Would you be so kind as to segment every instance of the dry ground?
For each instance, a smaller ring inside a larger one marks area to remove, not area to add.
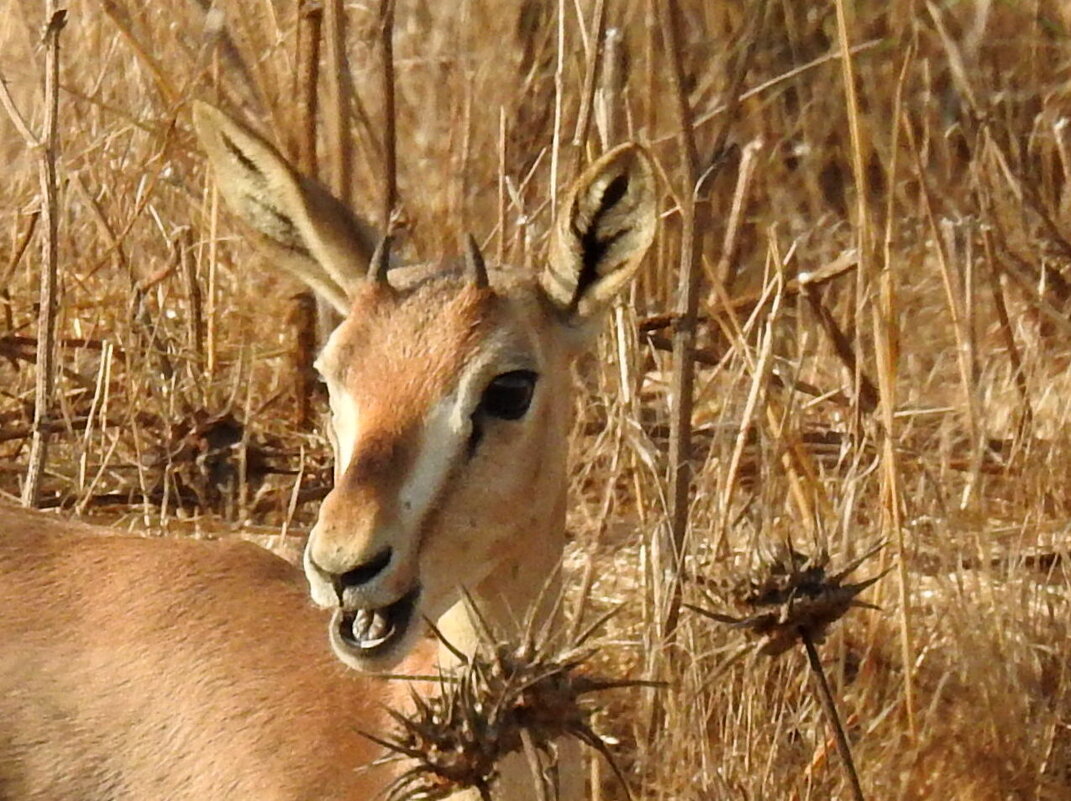
[[[837,3],[682,1],[680,63],[700,169],[717,164],[696,205],[701,291],[690,534],[686,543],[684,600],[709,607],[723,602],[722,587],[748,578],[752,556],[785,542],[846,560],[884,539],[889,546],[861,575],[893,570],[864,596],[882,608],[852,611],[822,646],[868,798],[1071,799],[1071,704],[1067,666],[1071,522],[1071,14],[1062,0],[848,2],[842,28]],[[538,264],[555,192],[584,160],[628,137],[648,144],[661,172],[663,225],[641,282],[593,357],[580,366],[569,568],[580,576],[593,564],[592,606],[622,606],[601,640],[605,670],[668,679],[665,692],[619,691],[597,718],[643,799],[812,799],[850,797],[802,655],[734,658],[742,636],[686,611],[671,647],[656,636],[673,594],[666,565],[666,477],[674,363],[669,353],[689,186],[670,57],[652,1],[398,1],[395,42],[400,193],[410,254],[430,258],[453,252],[458,231],[472,230],[496,258]],[[328,449],[313,425],[299,426],[293,363],[298,286],[263,269],[219,208],[190,129],[188,100],[198,96],[236,108],[292,151],[296,126],[295,3],[290,0],[69,1],[60,65],[60,337],[56,427],[41,504],[141,528],[299,534],[311,521],[327,480]],[[4,113],[0,119],[0,492],[18,496],[26,467],[36,349],[35,306],[41,259],[37,157]],[[384,169],[375,2],[346,2],[349,67],[356,98],[348,119],[354,205],[373,218],[382,202]],[[0,0],[0,73],[33,129],[43,120],[42,2]],[[743,81],[746,97],[730,121],[722,111],[757,8],[767,8]],[[337,176],[339,151],[321,131],[321,171]],[[596,761],[592,776],[604,798],[622,795]]]

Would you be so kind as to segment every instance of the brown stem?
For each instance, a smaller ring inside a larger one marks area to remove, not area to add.
[[[383,130],[384,144],[385,193],[381,221],[381,230],[384,235],[391,234],[392,220],[398,202],[397,191],[395,80],[393,48],[394,0],[380,0],[380,28],[382,63],[382,94],[384,106],[384,126]]]
[[[805,629],[800,629],[799,633],[805,647],[809,663],[816,680],[818,695],[828,722],[833,730],[837,749],[849,779],[855,801],[864,801],[864,797],[847,738],[823,667],[818,652],[810,635]]]
[[[318,0],[299,0],[298,17],[298,77],[298,112],[299,116],[298,165],[300,170],[312,177],[317,177],[318,169],[316,125],[318,105],[318,91],[320,48],[323,8]]]
[[[691,454],[693,394],[697,322],[702,273],[701,265],[702,251],[695,232],[703,229],[701,215],[705,205],[698,202],[701,193],[721,164],[721,159],[739,100],[766,14],[766,0],[756,3],[743,49],[732,66],[729,111],[715,140],[712,166],[702,173],[696,144],[691,111],[687,97],[680,44],[683,23],[676,0],[669,0],[661,6],[661,23],[678,115],[679,145],[684,157],[687,186],[683,195],[681,252],[678,303],[679,322],[674,332],[674,366],[672,378],[672,396],[677,400],[670,423],[669,464],[670,532],[662,558],[674,578],[669,592],[662,632],[664,644],[669,645],[674,639],[680,608],[679,562],[683,554],[688,522],[691,475]]]
[[[297,149],[299,170],[314,178],[318,178],[317,129],[319,70],[323,7],[319,0],[299,0],[297,12],[298,22],[297,47],[297,81],[298,97],[297,112],[299,116]],[[296,324],[294,354],[294,381],[296,405],[296,425],[302,430],[308,430],[312,423],[316,387],[313,365],[317,348],[319,305],[312,292],[304,291],[295,299],[297,308],[294,317]]]
[[[324,77],[328,91],[324,114],[327,149],[330,159],[329,184],[335,196],[348,205],[352,196],[353,151],[349,128],[351,113],[352,88],[349,75],[349,64],[346,51],[346,13],[343,0],[327,0],[325,7],[325,34],[324,38],[326,70]]]

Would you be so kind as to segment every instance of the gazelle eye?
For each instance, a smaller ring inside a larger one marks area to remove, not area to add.
[[[517,420],[524,416],[530,406],[538,376],[535,372],[526,370],[516,370],[496,376],[488,385],[483,394],[479,406],[479,410],[491,417],[507,420]]]

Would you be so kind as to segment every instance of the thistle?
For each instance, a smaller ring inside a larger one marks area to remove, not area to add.
[[[385,801],[408,799],[440,799],[466,788],[474,788],[482,799],[490,799],[500,760],[510,753],[525,753],[541,798],[552,798],[556,740],[570,736],[597,750],[608,762],[630,797],[623,775],[611,757],[607,745],[592,728],[590,718],[594,706],[587,697],[592,693],[613,688],[653,684],[638,680],[617,680],[589,676],[584,668],[596,651],[583,644],[606,617],[562,647],[548,640],[538,644],[530,626],[520,645],[503,643],[482,620],[481,644],[470,659],[456,652],[463,665],[454,672],[440,676],[440,693],[429,699],[412,693],[413,713],[407,714],[391,710],[397,729],[385,738],[365,734],[390,752],[376,764],[406,759],[413,763],[385,790]]]
[[[735,616],[717,613],[691,604],[683,604],[688,608],[709,618],[741,630],[758,639],[757,653],[768,656],[778,656],[806,638],[817,644],[823,642],[829,626],[842,617],[853,607],[876,608],[871,604],[858,600],[857,596],[880,579],[884,573],[861,582],[847,584],[844,580],[864,562],[881,550],[883,544],[872,549],[836,573],[828,573],[829,555],[823,551],[811,557],[787,547],[775,554],[740,586],[733,588],[730,593],[746,614]]]
[[[688,603],[684,606],[706,617],[744,631],[758,640],[757,654],[775,657],[789,650],[799,642],[804,645],[822,706],[830,725],[856,801],[863,801],[863,794],[848,742],[816,645],[823,642],[829,627],[854,607],[878,608],[856,597],[884,576],[886,571],[861,582],[847,583],[846,578],[885,546],[881,543],[837,572],[828,572],[829,556],[824,550],[810,557],[787,546],[730,593],[746,614],[735,616],[714,612]]]

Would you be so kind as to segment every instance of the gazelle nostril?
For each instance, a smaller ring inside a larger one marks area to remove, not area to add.
[[[392,556],[392,549],[388,546],[371,560],[333,578],[335,588],[340,597],[344,589],[363,585],[372,580],[388,566]]]

